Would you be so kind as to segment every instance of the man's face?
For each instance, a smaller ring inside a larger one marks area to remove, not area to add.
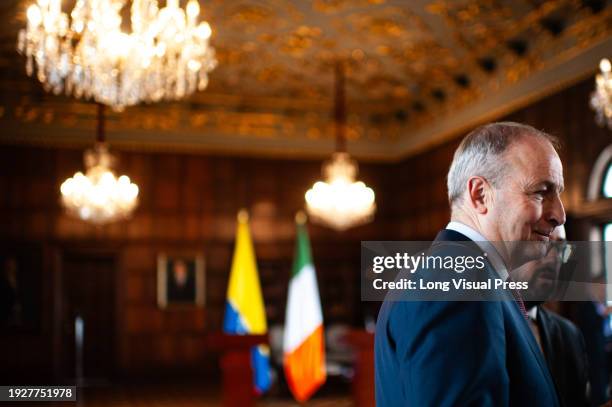
[[[492,189],[487,207],[488,211],[484,220],[491,236],[497,241],[505,243],[507,255],[514,263],[543,256],[552,232],[555,228],[565,222],[565,212],[559,196],[564,186],[562,164],[557,154],[550,142],[531,136],[523,136],[509,147],[503,157],[507,164],[506,171],[501,184]],[[536,242],[527,245],[513,242]]]
[[[186,265],[183,260],[177,259],[174,263],[173,270],[173,274],[175,282],[177,286],[181,287],[185,285],[187,281],[188,274]]]

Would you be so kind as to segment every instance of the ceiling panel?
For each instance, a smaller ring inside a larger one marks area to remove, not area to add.
[[[600,57],[612,54],[612,7],[605,0],[457,1],[332,0],[298,1],[262,0],[258,1],[211,0],[201,2],[202,15],[213,27],[212,45],[216,48],[219,64],[210,76],[209,88],[181,102],[140,106],[110,115],[109,138],[113,143],[138,148],[196,148],[258,154],[288,154],[321,155],[331,151],[333,134],[331,118],[334,62],[343,61],[347,68],[348,126],[349,150],[360,156],[376,159],[396,159],[439,141],[465,127],[532,100],[593,73]],[[0,123],[4,128],[0,141],[29,143],[86,143],[93,139],[95,108],[88,102],[45,94],[38,83],[24,74],[24,61],[15,51],[16,32],[24,23],[24,12],[31,0],[3,0],[0,6]],[[71,7],[71,1],[63,1],[64,11]]]

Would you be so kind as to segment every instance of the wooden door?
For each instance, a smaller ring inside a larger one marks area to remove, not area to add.
[[[64,377],[76,378],[75,318],[80,315],[83,322],[83,334],[82,367],[85,380],[102,380],[111,378],[113,374],[115,357],[114,347],[115,335],[115,325],[116,285],[115,272],[116,264],[115,259],[112,255],[104,254],[69,252],[64,254],[62,262],[61,284],[62,288],[62,322],[63,330],[62,347],[63,371]]]

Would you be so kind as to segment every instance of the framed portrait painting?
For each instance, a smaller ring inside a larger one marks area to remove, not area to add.
[[[36,244],[23,243],[17,244],[10,242],[4,242],[0,247],[0,332],[21,332],[36,333],[40,332],[41,326],[43,291],[43,260],[42,247]]]
[[[204,258],[202,254],[194,254],[190,255],[180,254],[173,255],[173,254],[160,253],[158,256],[157,267],[157,300],[159,308],[164,308],[178,306],[196,306],[200,307],[204,306],[205,281]]]

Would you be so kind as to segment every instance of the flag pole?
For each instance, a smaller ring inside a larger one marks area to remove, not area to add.
[[[295,218],[295,222],[300,225],[304,225],[306,223],[307,219],[307,217],[304,211],[300,210],[296,213]]]
[[[238,222],[243,223],[244,223],[248,222],[249,218],[249,216],[248,212],[245,208],[241,208],[238,213],[237,216],[237,218]]]

